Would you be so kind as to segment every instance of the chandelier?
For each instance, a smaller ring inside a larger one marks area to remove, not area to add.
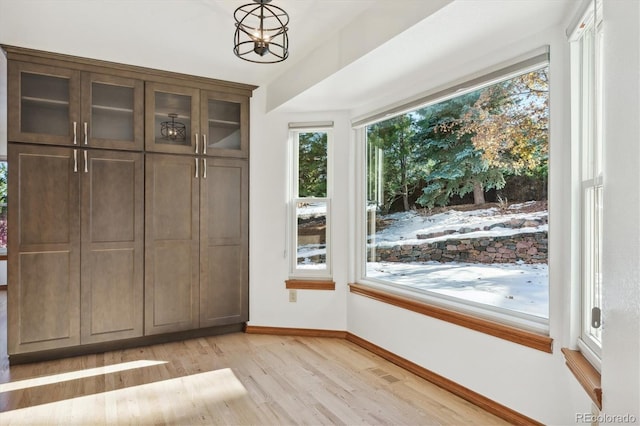
[[[236,29],[234,39],[234,54],[244,60],[256,63],[277,63],[285,60],[289,56],[287,27],[289,20],[288,14],[281,8],[268,4],[272,0],[253,0],[255,4],[248,4],[241,6],[235,10],[234,14]]]
[[[175,121],[179,114],[173,113],[169,113],[168,115],[171,119],[171,121],[167,121],[161,122],[161,134],[164,139],[175,140],[186,140],[186,129],[185,124]]]

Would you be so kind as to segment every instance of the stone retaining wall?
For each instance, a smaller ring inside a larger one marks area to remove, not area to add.
[[[434,261],[443,262],[498,263],[514,263],[518,261],[531,264],[538,263],[547,263],[548,251],[548,233],[543,231],[504,236],[440,240],[436,242],[411,245],[399,245],[391,247],[377,247],[375,250],[377,262],[401,262],[405,263]],[[371,248],[369,248],[369,258],[371,259]]]

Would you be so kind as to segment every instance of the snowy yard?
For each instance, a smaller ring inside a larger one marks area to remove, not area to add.
[[[456,262],[367,262],[367,277],[391,281],[400,284],[449,296],[516,311],[544,318],[548,318],[548,267],[546,263],[529,264],[522,262],[489,264]],[[531,209],[533,203],[515,204],[504,210],[494,208],[466,211],[451,210],[433,215],[423,215],[416,212],[405,212],[379,217],[386,226],[369,239],[369,244],[377,247],[421,244],[442,240],[494,237],[541,231],[547,231],[547,211]],[[516,222],[529,225],[514,229],[500,225]],[[432,238],[418,238],[418,236],[439,235]]]

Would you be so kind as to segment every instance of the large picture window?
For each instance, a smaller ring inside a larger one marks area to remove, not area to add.
[[[329,155],[331,136],[330,130],[323,128],[299,128],[291,130],[290,135],[292,150],[292,169],[290,209],[290,265],[290,277],[331,278],[330,233],[331,189]]]
[[[546,324],[549,315],[548,230],[547,190],[549,149],[548,133],[549,117],[548,61],[543,61],[510,71],[501,77],[465,90],[453,90],[447,95],[400,114],[370,123],[363,130],[366,147],[365,196],[366,227],[364,249],[363,279],[434,297],[445,303],[449,301],[534,322]]]

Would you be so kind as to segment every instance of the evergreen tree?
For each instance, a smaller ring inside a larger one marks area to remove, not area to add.
[[[298,193],[299,197],[326,197],[327,193],[327,132],[313,132],[311,133],[300,133],[299,138],[298,167],[298,180],[299,184]]]
[[[500,170],[491,166],[483,157],[483,153],[473,145],[471,133],[460,132],[461,123],[459,118],[480,98],[480,90],[472,93],[456,97],[427,107],[414,112],[419,117],[418,126],[421,130],[419,136],[422,142],[420,152],[422,162],[427,165],[422,178],[426,184],[422,189],[422,195],[418,198],[417,203],[430,208],[436,205],[447,205],[452,196],[457,195],[461,197],[473,191],[475,205],[484,203],[484,191],[491,188],[502,188],[506,182]]]

